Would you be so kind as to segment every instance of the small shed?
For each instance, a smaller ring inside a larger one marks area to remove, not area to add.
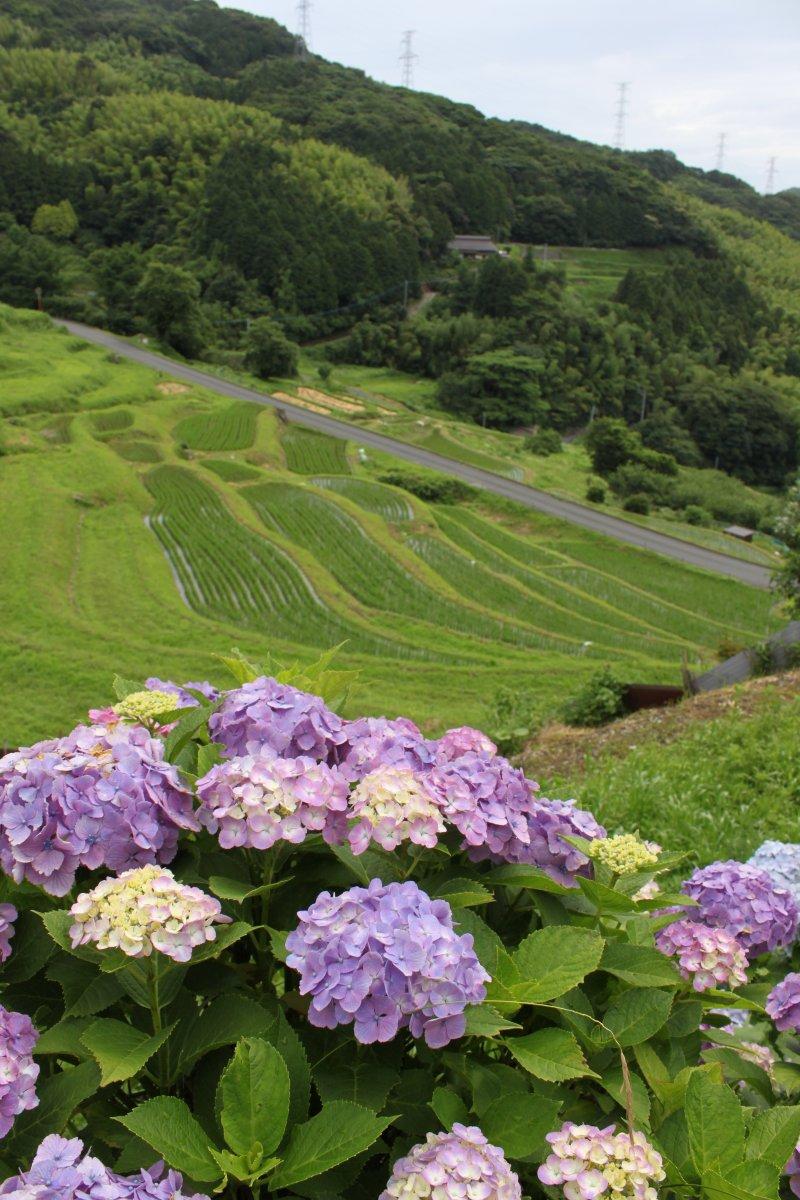
[[[732,525],[724,529],[724,533],[745,542],[752,542],[755,531],[749,528],[737,525]]]
[[[481,235],[456,235],[448,244],[448,249],[452,252],[459,253],[462,257],[473,258],[482,258],[499,254],[500,250],[490,237]]]

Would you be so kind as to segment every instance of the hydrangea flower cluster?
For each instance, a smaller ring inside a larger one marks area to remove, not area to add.
[[[177,707],[174,697],[166,691],[150,690],[144,690],[129,694],[114,706],[114,711],[120,718],[136,722],[151,723],[161,716],[169,713]]]
[[[34,1088],[41,1068],[32,1060],[32,1051],[38,1039],[38,1033],[27,1015],[11,1011],[0,1005],[0,1138],[5,1137],[13,1125],[15,1117],[24,1111],[36,1107],[39,1102]]]
[[[776,885],[790,892],[800,908],[800,843],[785,843],[769,840],[761,845],[748,861],[747,864],[766,871]]]
[[[800,1141],[784,1169],[784,1174],[789,1177],[789,1186],[790,1190],[794,1196],[800,1197]]]
[[[790,973],[770,991],[765,1005],[766,1011],[779,1030],[800,1032],[800,973]]]
[[[743,948],[736,938],[723,928],[710,927],[690,919],[681,919],[660,930],[656,936],[656,946],[663,954],[677,958],[681,975],[686,979],[691,979],[694,990],[700,992],[717,987],[735,988],[746,983],[747,958]]]
[[[351,848],[355,854],[362,854],[373,841],[388,851],[394,850],[403,840],[429,848],[435,847],[439,834],[445,832],[440,803],[426,783],[425,777],[408,768],[392,766],[382,766],[372,771],[358,783],[351,794],[349,814],[355,821],[348,836]]]
[[[80,725],[65,738],[46,741],[0,758],[0,864],[18,883],[25,879],[54,895],[64,895],[72,886],[79,866],[95,869],[102,866],[118,871],[147,863],[168,862],[175,856],[179,829],[198,829],[190,792],[184,788],[174,767],[165,760],[163,744],[140,725]]]
[[[203,695],[209,702],[215,702],[219,697],[219,691],[207,681],[192,681],[179,685],[171,681],[165,681],[155,677],[149,677],[145,682],[146,688],[153,691],[169,694],[171,698],[173,708],[197,707],[198,702],[192,692],[197,692]]]
[[[165,1169],[161,1163],[131,1176],[118,1175],[110,1171],[96,1158],[83,1154],[83,1143],[79,1138],[67,1139],[52,1133],[40,1143],[29,1171],[5,1180],[0,1187],[0,1196],[16,1200],[209,1200],[203,1195],[184,1196],[182,1192],[183,1177],[175,1171]]]
[[[560,1130],[546,1135],[552,1151],[538,1170],[538,1178],[544,1185],[562,1187],[565,1200],[592,1200],[604,1194],[612,1200],[657,1200],[657,1189],[651,1185],[665,1179],[661,1156],[653,1148],[641,1132],[617,1132],[613,1124],[602,1129],[588,1125],[579,1125],[567,1120]]]
[[[682,891],[698,903],[698,918],[704,923],[726,929],[740,942],[749,958],[790,945],[796,937],[800,915],[796,901],[786,889],[776,886],[765,870],[729,859],[696,870],[682,885]]]
[[[654,844],[645,842],[634,834],[622,834],[592,841],[593,857],[619,876],[644,871],[657,864],[659,849],[654,849]]]
[[[417,726],[406,718],[389,719],[365,717],[345,724],[346,742],[335,750],[335,760],[350,783],[359,780],[379,767],[388,766],[404,767],[420,772],[427,772],[434,763],[434,754],[431,744],[425,740]]]
[[[412,1147],[407,1155],[397,1160],[385,1189],[378,1200],[501,1200],[521,1200],[521,1187],[517,1176],[512,1170],[500,1149],[490,1144],[479,1128],[454,1123],[450,1132],[427,1135],[426,1141]]]
[[[770,1047],[751,1041],[744,1041],[736,1048],[742,1059],[759,1067],[769,1075],[777,1061],[777,1057]]]
[[[450,729],[434,744],[436,761],[441,765],[454,760],[467,753],[471,752],[493,756],[497,753],[497,746],[481,731],[468,726]]]
[[[209,719],[209,731],[213,740],[221,744],[227,756],[244,756],[265,745],[285,757],[308,756],[320,761],[324,760],[347,740],[343,720],[330,710],[320,697],[300,690],[269,677],[263,676],[227,693],[218,711]]]
[[[18,916],[16,908],[8,903],[0,903],[0,963],[6,961],[11,953],[11,939],[14,935],[14,923]]]
[[[300,844],[309,832],[321,832],[326,841],[340,843],[346,837],[347,784],[336,770],[309,757],[281,758],[265,746],[254,754],[227,760],[215,766],[198,781],[197,789],[201,804],[198,814],[201,823],[212,833],[218,834],[223,849],[244,846],[266,851],[279,840]]]
[[[76,921],[69,930],[73,947],[94,943],[100,950],[117,948],[130,957],[149,957],[155,949],[178,962],[189,962],[194,948],[216,939],[215,924],[230,923],[230,918],[222,914],[220,903],[197,888],[184,885],[176,881],[170,870],[147,866],[102,880],[92,891],[80,895],[69,911]]]
[[[375,878],[367,888],[355,887],[337,896],[323,891],[309,909],[299,912],[299,925],[287,938],[287,965],[301,973],[300,994],[312,996],[308,1017],[312,1025],[326,1029],[353,1022],[356,1040],[364,1044],[389,1041],[406,1025],[414,1037],[424,1036],[427,1045],[437,1049],[465,1033],[465,1007],[483,1001],[489,977],[475,955],[471,934],[455,934],[450,907],[444,900],[432,900],[412,882],[384,884]]]

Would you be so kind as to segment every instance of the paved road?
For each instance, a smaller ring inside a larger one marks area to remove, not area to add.
[[[188,365],[177,362],[101,330],[70,321],[60,319],[59,324],[73,334],[122,356],[186,382],[204,387],[219,394],[282,409],[296,423],[363,446],[378,449],[415,464],[436,469],[462,479],[472,485],[516,501],[527,507],[593,531],[696,567],[727,576],[761,589],[769,588],[770,574],[768,569],[643,527],[572,501],[563,499],[507,478],[431,452],[423,448],[307,410],[261,392],[232,383]]]

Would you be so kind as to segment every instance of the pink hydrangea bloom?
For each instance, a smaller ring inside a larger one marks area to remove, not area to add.
[[[390,1178],[379,1200],[521,1200],[522,1193],[518,1177],[512,1170],[502,1151],[489,1143],[479,1128],[454,1123],[450,1132],[427,1135],[426,1141],[412,1147],[408,1154],[396,1161]]]
[[[713,988],[735,988],[747,982],[747,957],[741,943],[724,929],[708,926],[690,919],[681,919],[661,929],[656,936],[656,945],[663,954],[677,958],[681,975],[686,979],[690,979],[694,990],[700,992]]]
[[[641,1132],[617,1132],[614,1124],[601,1128],[589,1125],[579,1125],[567,1120],[559,1131],[545,1135],[552,1151],[538,1170],[538,1179],[547,1187],[560,1187],[566,1200],[592,1200],[605,1194],[638,1200],[657,1200],[657,1191],[653,1184],[666,1178],[661,1158]]]
[[[11,939],[14,934],[14,923],[17,919],[18,915],[16,908],[10,903],[0,903],[0,962],[4,962],[11,955]]]
[[[22,1112],[36,1107],[39,1102],[34,1088],[41,1068],[33,1061],[32,1053],[39,1036],[28,1015],[8,1010],[0,1005],[0,1138],[5,1137],[11,1128],[16,1117]]]
[[[434,745],[436,761],[439,766],[471,752],[493,756],[497,753],[497,747],[490,738],[479,730],[468,726],[449,729]]]
[[[437,844],[438,835],[445,832],[440,803],[428,785],[425,777],[408,768],[389,766],[382,766],[372,771],[357,784],[351,795],[349,814],[354,823],[348,836],[351,847],[355,854],[362,854],[373,841],[387,850],[393,850],[404,840],[431,849]]]

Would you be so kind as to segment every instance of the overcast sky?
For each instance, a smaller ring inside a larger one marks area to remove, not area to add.
[[[488,115],[522,118],[599,143],[613,143],[617,83],[630,82],[625,144],[630,149],[668,148],[687,163],[709,169],[715,166],[719,133],[726,132],[725,168],[765,191],[768,158],[777,157],[776,190],[800,185],[800,0],[480,0],[311,0],[311,49],[323,57],[361,68],[380,81],[401,82],[400,43],[404,29],[415,29],[415,87],[473,104]],[[222,0],[225,5],[267,15],[297,30],[297,0]]]

